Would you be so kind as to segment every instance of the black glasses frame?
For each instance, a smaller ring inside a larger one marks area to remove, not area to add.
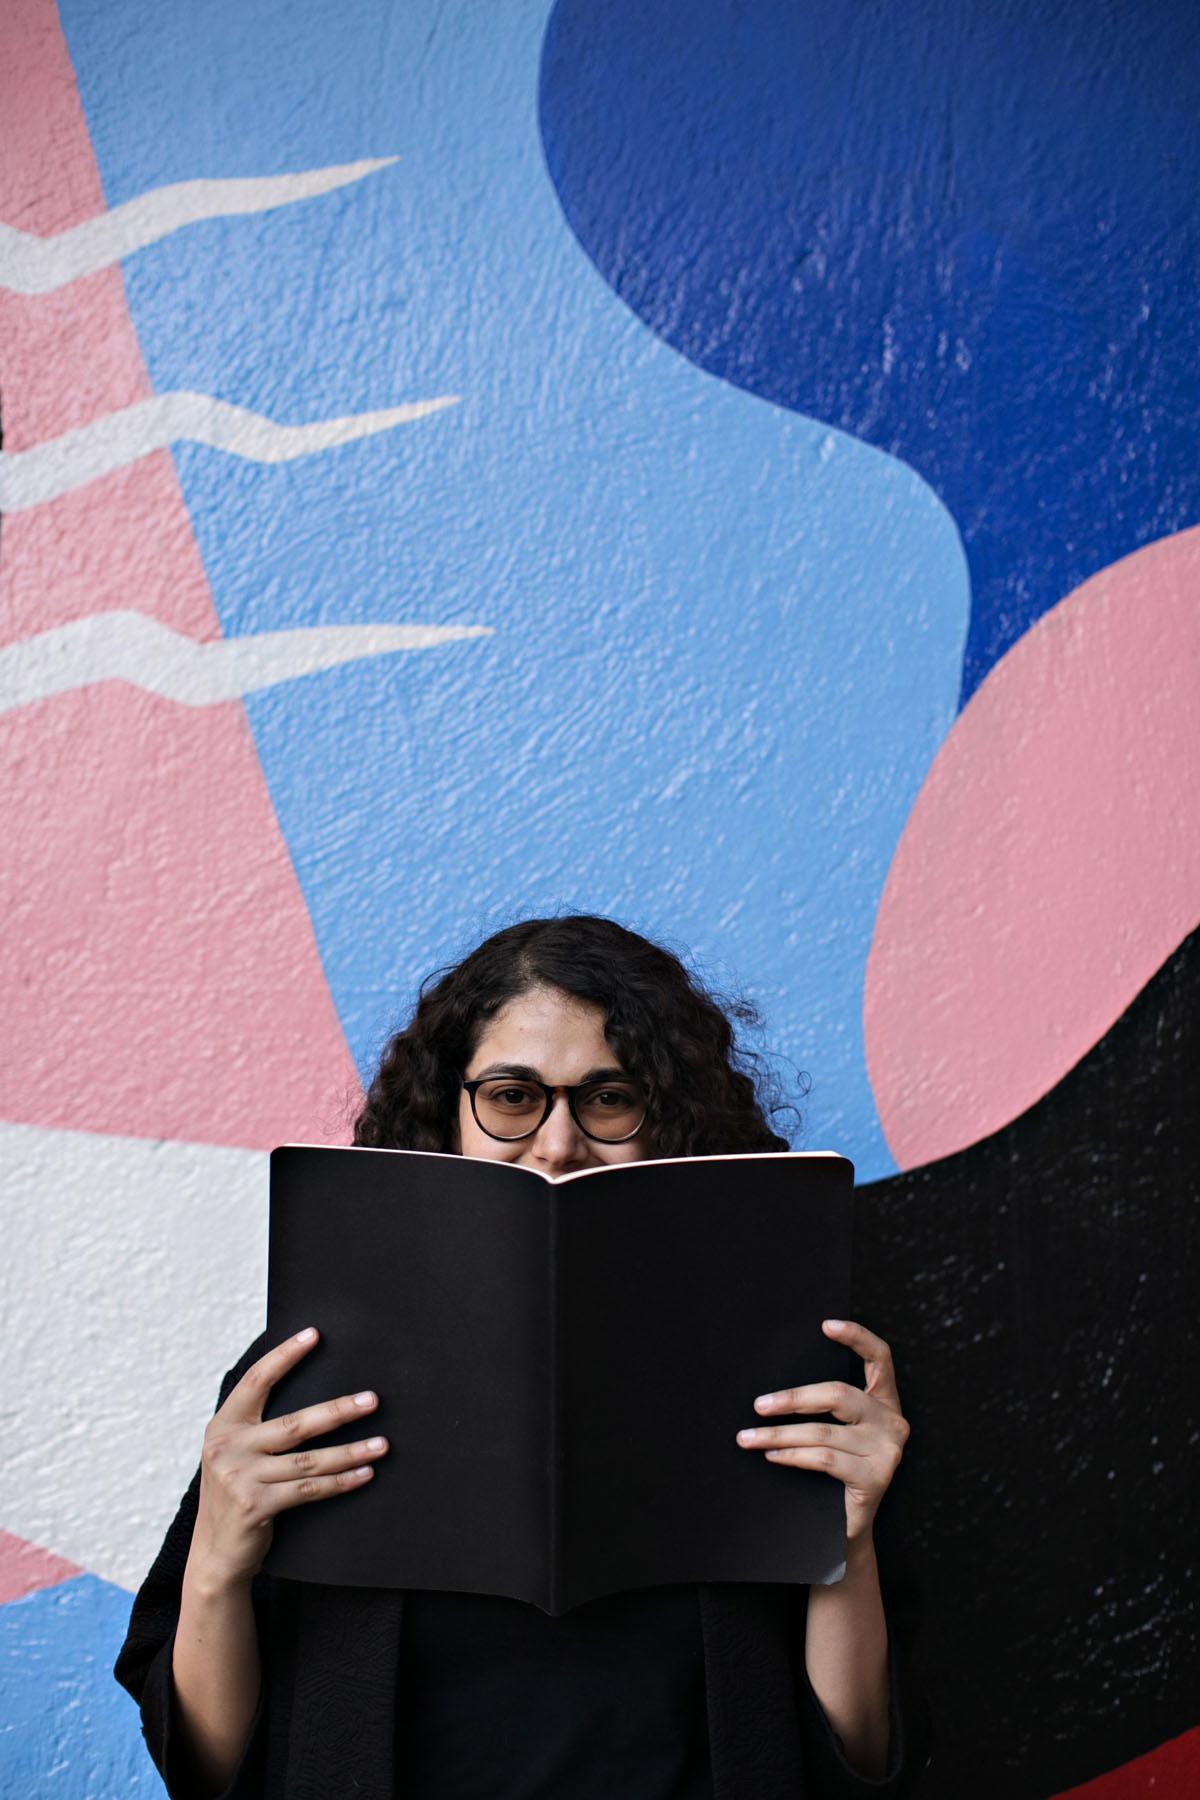
[[[603,1137],[589,1131],[580,1119],[577,1108],[577,1095],[585,1089],[602,1089],[609,1084],[599,1081],[553,1087],[529,1077],[511,1077],[512,1084],[540,1088],[545,1096],[544,1110],[537,1123],[525,1131],[515,1134],[500,1134],[490,1130],[479,1118],[476,1102],[476,1092],[485,1083],[505,1080],[504,1076],[493,1074],[471,1080],[463,1079],[461,1085],[468,1094],[475,1122],[484,1133],[497,1141],[508,1142],[520,1141],[535,1134],[549,1117],[557,1095],[562,1092],[566,1095],[571,1116],[579,1130],[592,1141],[611,1144],[627,1142],[638,1134],[644,1125],[648,1110],[646,1104],[635,1128],[618,1138]]]

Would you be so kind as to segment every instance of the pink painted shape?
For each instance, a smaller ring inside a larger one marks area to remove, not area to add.
[[[5,844],[1,973],[7,1004],[0,1115],[37,1124],[263,1148],[290,1138],[346,1140],[345,1116],[361,1091],[329,990],[309,918],[239,701],[201,710],[175,706],[122,682],[110,681],[11,712],[0,723],[0,830]],[[169,452],[160,452],[54,502],[5,519],[0,546],[0,641],[11,641],[97,610],[134,607],[203,642],[220,636],[219,622]],[[152,393],[116,268],[44,297],[0,293],[5,448],[17,451]],[[0,216],[23,229],[50,235],[103,209],[105,201],[53,0],[6,0],[0,78]]]
[[[1196,1727],[1114,1770],[1056,1796],[1056,1800],[1148,1800],[1193,1800],[1200,1791],[1200,1727]]]
[[[10,1533],[0,1530],[0,1605],[36,1591],[56,1585],[80,1575],[84,1571],[72,1563]]]
[[[1041,619],[993,670],[954,724],[912,809],[885,885],[866,971],[864,1021],[868,1069],[885,1135],[898,1163],[906,1168],[941,1158],[998,1130],[1044,1095],[1099,1040],[1200,919],[1200,539],[1199,527],[1153,544],[1098,573]]]

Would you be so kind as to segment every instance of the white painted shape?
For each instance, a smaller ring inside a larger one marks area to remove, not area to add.
[[[47,239],[0,222],[0,286],[27,295],[45,294],[96,272],[190,224],[217,217],[259,213],[321,195],[357,181],[399,160],[394,156],[269,177],[188,180],[152,190]]]
[[[280,425],[253,412],[205,394],[180,391],[149,397],[21,452],[0,452],[0,512],[16,512],[50,501],[177,441],[189,441],[263,463],[283,462],[329,449],[410,422],[457,403],[459,396],[450,395],[401,404],[395,407],[300,425]]]
[[[195,1468],[221,1376],[262,1328],[265,1318],[268,1158],[265,1152],[62,1131],[5,1123],[0,1128],[5,1253],[0,1271],[4,1342],[0,1432],[0,1526],[132,1591],[145,1575]]]
[[[87,616],[0,649],[0,712],[105,679],[120,679],[183,705],[214,705],[295,678],[368,657],[427,649],[448,642],[492,634],[490,628],[476,625],[447,626],[375,623],[290,629],[200,643],[135,610],[116,609]]]

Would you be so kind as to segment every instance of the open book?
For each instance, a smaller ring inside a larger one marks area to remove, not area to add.
[[[851,1354],[822,1335],[822,1318],[847,1315],[850,1287],[853,1165],[834,1153],[772,1153],[612,1164],[553,1179],[507,1162],[422,1152],[287,1145],[272,1152],[267,1333],[272,1344],[313,1323],[322,1341],[273,1391],[266,1417],[370,1386],[380,1395],[376,1412],[312,1445],[384,1433],[392,1446],[365,1488],[279,1514],[265,1567],[275,1575],[326,1583],[482,1592],[528,1600],[552,1615],[605,1594],[668,1582],[834,1582],[845,1569],[844,1489],[832,1476],[775,1464],[735,1442],[738,1429],[766,1422],[753,1409],[757,1394],[813,1381],[854,1378]]]

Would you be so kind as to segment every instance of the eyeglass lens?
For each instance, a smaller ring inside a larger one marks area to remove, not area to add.
[[[540,1123],[547,1107],[543,1088],[509,1077],[499,1077],[475,1088],[474,1102],[477,1121],[484,1130],[499,1138],[516,1138],[530,1134]],[[583,1130],[600,1141],[619,1141],[635,1134],[645,1116],[646,1105],[637,1087],[610,1082],[598,1082],[579,1089],[575,1097],[575,1114]]]

